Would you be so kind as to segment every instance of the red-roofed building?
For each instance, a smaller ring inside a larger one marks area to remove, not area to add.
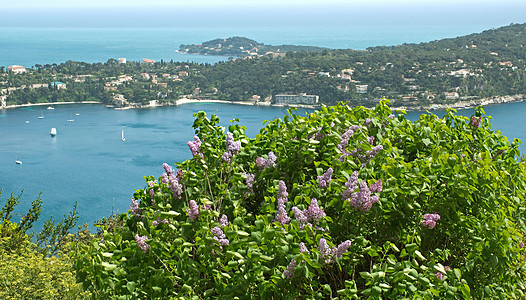
[[[21,74],[26,72],[26,68],[22,66],[18,65],[13,65],[8,67],[8,72],[10,73],[17,74]]]

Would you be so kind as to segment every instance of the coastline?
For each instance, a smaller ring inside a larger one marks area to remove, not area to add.
[[[196,99],[182,98],[175,101],[176,102],[167,103],[152,105],[144,105],[137,108],[149,108],[165,106],[177,106],[186,104],[197,103],[217,103],[230,104],[252,106],[280,107],[288,108],[289,107],[305,108],[310,109],[315,109],[321,107],[321,105],[316,105],[294,104],[287,105],[277,104],[272,104],[269,102],[240,101],[225,100],[209,99]],[[123,107],[121,108],[114,108],[117,109],[131,109],[134,107]]]
[[[427,111],[453,109],[467,109],[479,106],[494,105],[526,101],[526,95],[520,94],[515,95],[499,96],[464,101],[460,101],[450,104],[435,104],[427,106],[417,106],[413,107],[403,106],[391,106],[392,110],[420,111]],[[210,99],[197,99],[181,98],[174,102],[151,105],[118,107],[107,105],[108,108],[113,108],[119,110],[162,107],[163,106],[176,106],[194,103],[218,103],[253,106],[261,106],[287,108],[291,107],[311,109],[316,109],[321,107],[322,105],[288,104],[290,105],[274,104],[267,102],[239,101]],[[18,108],[36,106],[47,106],[69,104],[103,104],[99,101],[83,101],[81,102],[60,102],[38,103],[32,103],[16,105],[1,106],[0,109]]]
[[[84,101],[80,102],[59,102],[39,103],[29,103],[25,104],[13,105],[1,106],[0,109],[19,108],[23,107],[42,106],[60,105],[65,104],[101,104],[101,102],[97,101]]]
[[[453,109],[465,109],[474,108],[478,106],[494,105],[501,104],[517,102],[522,102],[526,100],[526,95],[520,94],[515,95],[499,96],[477,99],[466,101],[460,101],[450,104],[435,104],[428,106],[406,107],[407,106],[391,107],[395,110],[418,111],[427,111]]]

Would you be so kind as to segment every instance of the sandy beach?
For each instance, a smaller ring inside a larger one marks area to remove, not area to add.
[[[41,103],[30,103],[18,105],[9,105],[0,107],[2,109],[7,108],[5,109],[14,108],[26,107],[37,106],[51,106],[55,105],[72,104],[99,104],[102,102],[94,101],[84,101],[82,102],[61,102]]]

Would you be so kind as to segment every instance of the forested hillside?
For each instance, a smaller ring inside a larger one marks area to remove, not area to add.
[[[212,65],[206,64],[168,62],[164,61],[149,63],[130,62],[122,64],[112,58],[106,63],[91,64],[71,61],[57,65],[37,65],[22,74],[0,73],[0,83],[9,105],[33,102],[99,100],[109,104],[118,100],[121,105],[146,104],[151,100],[168,103],[182,97],[244,101],[272,101],[276,94],[293,94],[304,93],[318,95],[323,104],[334,104],[340,101],[348,101],[353,105],[373,106],[383,97],[390,98],[394,106],[428,106],[453,103],[489,97],[526,94],[526,65],[525,60],[526,24],[512,24],[504,27],[466,36],[423,43],[384,47],[375,47],[364,50],[327,50],[316,52],[289,52],[285,55],[266,54],[233,59]],[[53,83],[58,81],[66,84],[61,90]]]

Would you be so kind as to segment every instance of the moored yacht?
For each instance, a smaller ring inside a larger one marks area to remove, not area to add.
[[[56,136],[57,132],[56,128],[51,128],[50,134],[52,137]]]

